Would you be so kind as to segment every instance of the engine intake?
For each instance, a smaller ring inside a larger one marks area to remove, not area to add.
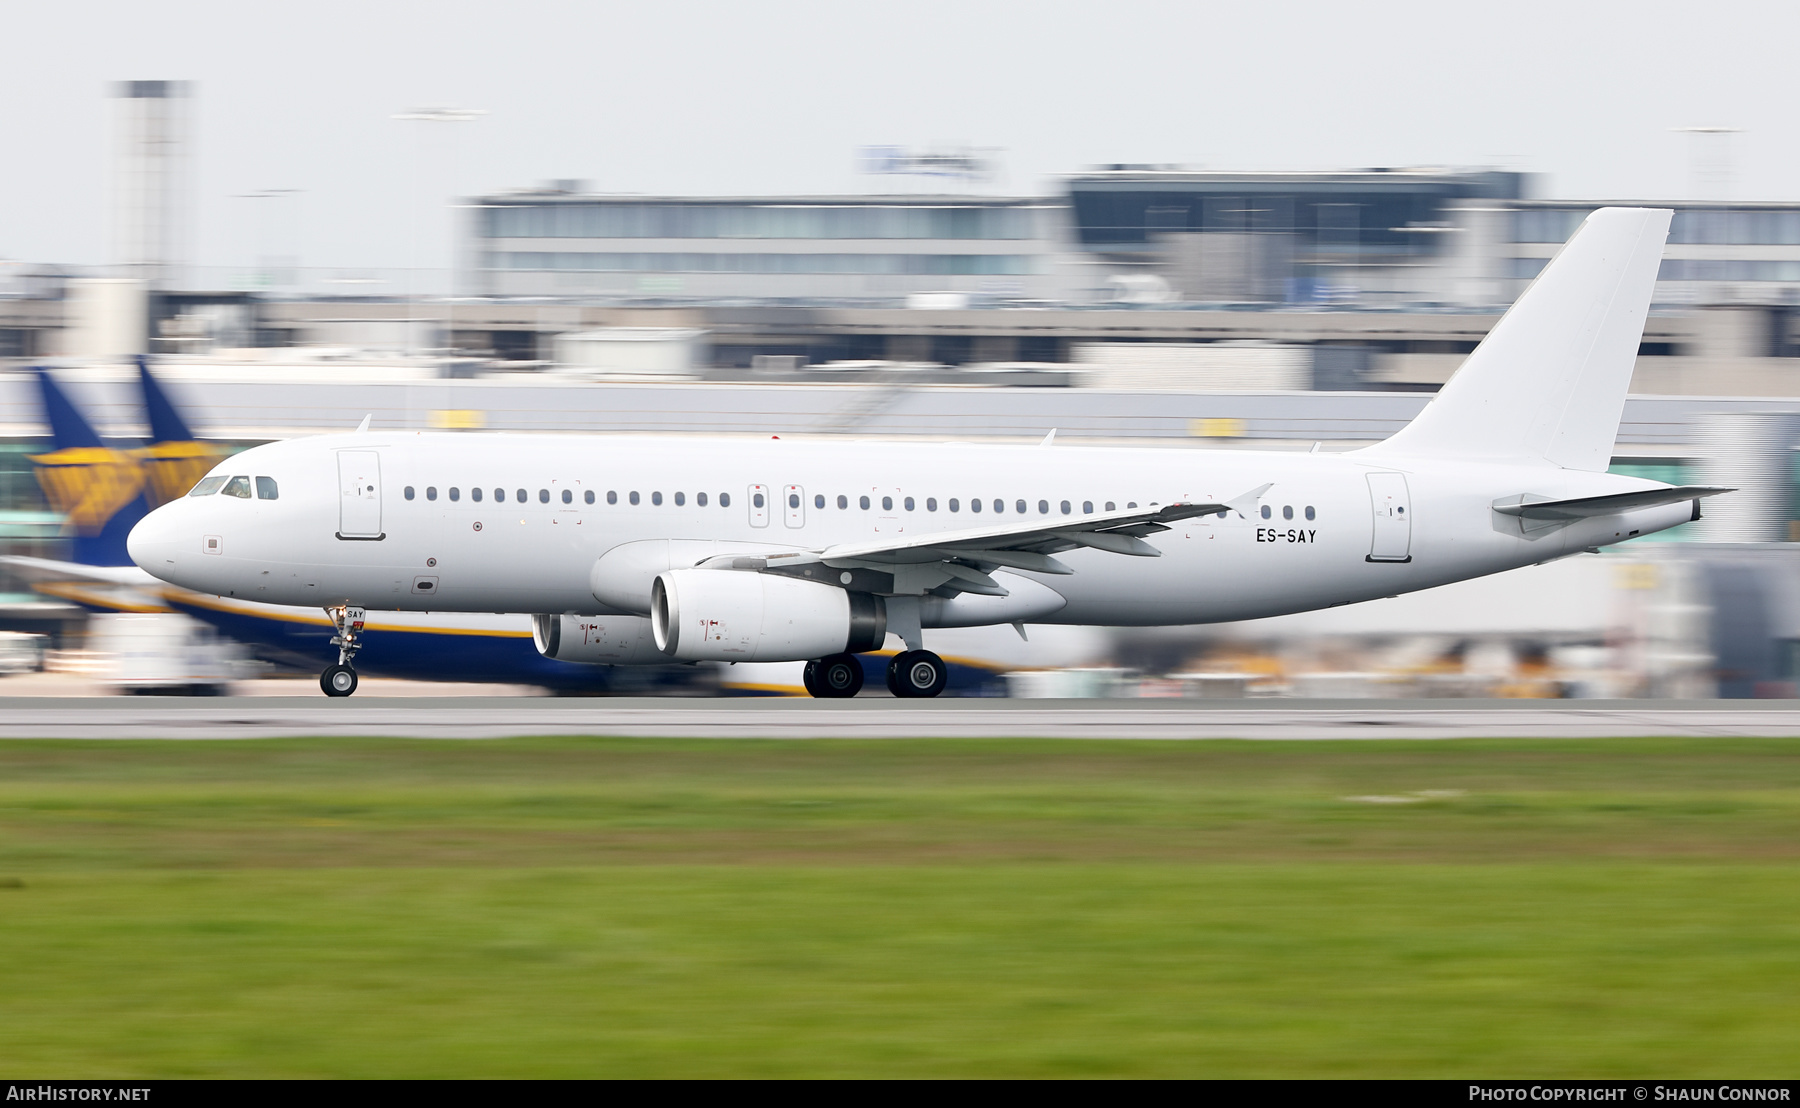
[[[886,637],[886,606],[882,598],[866,593],[850,592],[817,582],[752,571],[688,569],[663,572],[653,582],[651,620],[655,644],[666,655],[684,661],[792,661],[879,649]]]

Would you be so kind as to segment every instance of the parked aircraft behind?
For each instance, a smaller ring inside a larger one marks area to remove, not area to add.
[[[945,687],[945,663],[923,644],[928,628],[1033,623],[1156,625],[1251,619],[1362,601],[1539,563],[1695,519],[1701,498],[1729,489],[1675,486],[1606,472],[1671,216],[1667,210],[1612,208],[1595,211],[1417,419],[1383,444],[1341,455],[994,446],[672,440],[380,432],[367,429],[255,447],[217,468],[184,499],[155,510],[131,532],[130,551],[137,564],[171,584],[238,600],[314,606],[331,611],[341,657],[320,676],[328,695],[353,693],[367,611],[531,611],[538,649],[551,656],[635,663],[809,660],[807,686],[816,696],[853,696],[863,679],[858,654],[878,648],[891,630],[908,646],[888,665],[888,687],[898,696],[935,696]]]
[[[316,608],[266,604],[198,593],[164,584],[130,562],[124,538],[150,508],[185,495],[225,453],[218,445],[198,439],[141,358],[138,371],[152,441],[142,447],[105,442],[47,370],[37,371],[53,449],[32,459],[50,505],[68,517],[76,558],[68,561],[8,556],[5,562],[39,579],[36,589],[100,613],[180,612],[210,626],[272,660],[309,667],[330,654],[335,631],[329,618]],[[441,681],[490,681],[534,685],[569,692],[651,691],[668,686],[687,687],[708,676],[676,665],[620,673],[608,666],[562,661],[544,655],[533,646],[530,616],[512,613],[391,613],[364,630],[385,649],[369,672],[382,676]]]

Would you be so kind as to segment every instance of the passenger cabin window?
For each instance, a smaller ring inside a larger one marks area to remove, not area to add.
[[[478,503],[483,500],[483,489],[479,487],[473,487],[470,491],[471,501]]]
[[[1043,499],[1038,502],[1038,510],[1040,514],[1049,514],[1049,503]],[[1067,505],[1065,501],[1063,509],[1066,514],[1067,511]]]
[[[573,503],[573,497],[572,490],[564,489],[562,491],[561,498],[563,503],[568,504]]]
[[[540,503],[548,503],[550,500],[549,489],[540,489],[539,496]]]
[[[995,513],[1003,513],[1005,509],[1003,500],[997,498],[992,501],[992,508]],[[1023,503],[1021,500],[1020,505],[1020,510],[1023,511]]]
[[[1092,501],[1084,501],[1082,504],[1082,510],[1084,514],[1091,514],[1094,510]]]
[[[719,504],[721,508],[729,508],[731,501],[730,494],[723,492],[719,494]]]
[[[893,508],[893,499],[889,496],[884,496],[882,499],[882,509],[885,511],[891,511]]]
[[[926,510],[929,512],[935,512],[938,508],[938,503],[936,499],[927,497],[926,502]]]
[[[859,498],[859,505],[862,510],[868,510],[871,506],[871,502],[869,497],[865,495]]]
[[[696,505],[700,507],[706,507],[708,504],[708,494],[702,492],[698,492],[695,497]]]
[[[847,497],[843,495],[839,495],[836,499],[837,507],[841,510],[848,509],[848,501]]]
[[[1107,501],[1104,505],[1104,510],[1110,512],[1115,510],[1115,502]]]
[[[1315,519],[1315,510],[1313,506],[1307,505],[1304,510],[1304,515],[1307,520],[1311,521]]]
[[[953,513],[957,513],[960,509],[959,500],[956,498],[950,498],[948,501],[948,510]]]
[[[456,502],[460,501],[461,492],[459,487],[450,487],[448,490],[449,501]]]
[[[438,493],[435,486],[428,486],[426,489],[426,499],[429,501],[436,501]]]
[[[1060,510],[1061,514],[1066,515],[1072,514],[1072,506],[1070,502],[1066,500],[1060,502]]]
[[[194,497],[208,496],[217,493],[222,485],[229,479],[225,476],[209,476],[198,482],[188,495]]]
[[[815,494],[814,503],[816,509],[824,509],[826,502],[823,494]]]
[[[629,503],[634,506],[638,505],[640,502],[640,495],[636,490],[629,492],[628,497]]]
[[[505,502],[506,498],[506,491],[502,488],[495,488],[493,493],[495,502],[500,503]]]
[[[1294,517],[1294,512],[1291,504],[1283,507],[1282,512],[1284,520],[1292,520]]]
[[[765,498],[763,493],[758,492],[753,495],[753,506],[757,508],[761,508],[765,506]]]
[[[800,507],[800,498],[798,494],[790,493],[788,497],[788,507],[796,509]]]
[[[589,505],[593,505],[596,500],[595,492],[591,490],[584,491],[584,502]]]
[[[277,484],[273,478],[258,475],[255,479],[257,498],[264,500],[276,500],[279,496]]]
[[[403,491],[404,498],[409,501],[415,499],[415,491],[413,486],[406,486]]]
[[[906,497],[903,502],[903,506],[905,510],[910,512],[915,509],[915,502],[913,497]]]
[[[978,513],[982,511],[982,501],[978,498],[972,498],[969,503],[971,512]]]
[[[609,490],[606,498],[608,505],[617,505],[618,499],[616,491]]]
[[[231,496],[239,498],[248,499],[252,497],[250,478],[246,476],[240,475],[231,477],[222,490],[223,495]]]
[[[526,503],[528,498],[526,489],[520,488],[516,490],[516,498],[521,504]]]
[[[1260,510],[1260,516],[1264,519],[1270,519],[1272,516],[1272,508],[1268,505],[1263,505]]]
[[[685,506],[685,493],[677,491],[674,495],[674,501],[676,506]]]
[[[1026,501],[1020,500],[1015,501],[1015,511],[1019,514],[1024,514],[1028,511]]]

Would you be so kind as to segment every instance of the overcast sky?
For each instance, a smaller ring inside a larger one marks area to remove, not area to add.
[[[1550,196],[1680,198],[1690,192],[1690,139],[1676,127],[1734,125],[1732,191],[1738,199],[1800,200],[1800,145],[1793,140],[1800,3],[1261,3],[921,0],[892,4],[762,1],[732,3],[466,2],[64,2],[6,5],[7,62],[0,69],[0,258],[90,264],[110,261],[111,82],[128,78],[196,81],[197,261],[242,266],[266,250],[324,267],[446,264],[449,196],[582,177],[602,191],[743,194],[872,191],[881,183],[856,173],[854,153],[863,144],[968,144],[1001,150],[1003,192],[1047,191],[1057,175],[1102,162],[1168,162],[1223,169],[1487,164],[1542,173]],[[485,109],[480,121],[449,126],[397,122],[392,114],[428,104]],[[279,202],[242,198],[269,189],[301,190]]]

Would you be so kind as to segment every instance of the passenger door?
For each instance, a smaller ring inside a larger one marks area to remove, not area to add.
[[[379,540],[383,538],[379,462],[379,455],[373,450],[341,450],[337,452],[340,493],[340,520],[337,538],[345,540]]]
[[[1367,474],[1373,513],[1373,531],[1371,548],[1366,560],[1370,562],[1410,562],[1410,537],[1411,523],[1408,490],[1404,475],[1396,472]]]

